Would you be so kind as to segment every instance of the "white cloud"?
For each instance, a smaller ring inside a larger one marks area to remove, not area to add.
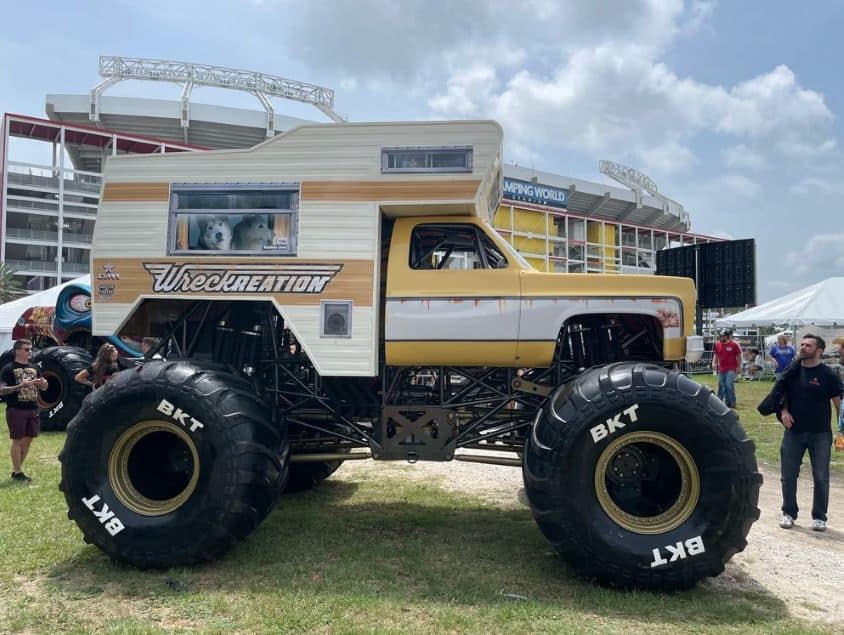
[[[421,96],[436,118],[490,117],[503,122],[508,142],[542,152],[544,148],[567,148],[585,152],[596,158],[641,159],[645,168],[667,173],[681,171],[695,160],[689,147],[697,135],[720,133],[761,155],[777,154],[806,161],[835,149],[830,133],[833,117],[820,93],[802,87],[791,69],[783,65],[729,87],[680,76],[661,60],[665,51],[704,27],[717,7],[711,0],[633,0],[610,4],[585,0],[527,0],[517,4],[504,0],[454,0],[446,4],[419,0],[362,0],[352,3],[341,0],[323,0],[302,5],[288,1],[290,50],[310,67],[349,79],[388,81],[414,97]],[[734,157],[730,169],[750,169],[747,151],[744,158]]]
[[[724,163],[728,168],[741,169],[757,172],[764,170],[769,165],[760,153],[755,151],[743,144],[726,147],[722,152]]]
[[[480,62],[457,72],[448,79],[446,93],[432,98],[428,102],[431,108],[436,111],[450,113],[454,116],[465,117],[470,117],[483,110],[498,83],[495,67]]]
[[[689,12],[689,16],[683,27],[683,34],[692,34],[701,29],[703,25],[707,22],[713,13],[717,3],[715,0],[693,0]]]
[[[756,198],[759,194],[761,190],[761,186],[755,181],[743,175],[735,174],[727,174],[722,180],[724,186],[733,193],[740,196],[751,199]]]
[[[336,0],[302,3],[290,0],[280,4],[286,8],[291,52],[313,68],[358,76],[383,75],[397,82],[412,83],[423,77],[438,75],[447,65],[445,61],[462,51],[464,65],[479,60],[487,61],[502,51],[518,51],[528,47],[535,60],[559,60],[562,54],[593,42],[634,40],[658,51],[675,37],[684,14],[683,0],[631,0],[609,4],[585,0],[525,0],[517,4],[506,0],[453,0],[443,3],[426,0],[359,0],[355,2]]]
[[[684,170],[696,161],[694,154],[687,146],[671,141],[661,145],[638,150],[637,154],[645,170],[657,174],[671,174]]]
[[[817,282],[831,276],[840,275],[844,268],[844,233],[837,233],[833,234],[815,234],[805,242],[803,247],[790,251],[786,257],[786,263],[789,269],[805,283]]]
[[[357,78],[353,77],[350,77],[341,79],[340,84],[341,89],[345,90],[350,92],[356,90],[358,86],[358,82]]]
[[[844,196],[844,183],[837,180],[831,180],[815,176],[809,176],[801,179],[789,188],[789,192],[802,196],[816,194],[830,194],[838,196]]]

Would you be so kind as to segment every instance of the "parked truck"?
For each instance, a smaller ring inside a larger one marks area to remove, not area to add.
[[[270,511],[288,480],[301,488],[315,485],[348,460],[473,461],[521,467],[532,514],[550,543],[581,575],[621,587],[682,589],[721,572],[727,560],[746,546],[745,538],[758,513],[759,476],[753,448],[732,411],[707,389],[676,370],[678,363],[699,358],[703,341],[692,334],[696,293],[690,280],[666,277],[540,273],[489,225],[500,200],[502,131],[494,121],[304,125],[247,150],[113,157],[107,161],[92,251],[93,288],[93,331],[96,336],[155,337],[168,348],[166,361],[153,359],[119,374],[86,399],[68,428],[60,480],[70,513],[85,537],[113,558],[143,568],[185,565],[215,558],[246,537]]]

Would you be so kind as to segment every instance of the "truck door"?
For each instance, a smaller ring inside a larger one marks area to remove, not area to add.
[[[518,337],[520,302],[519,268],[496,243],[480,220],[475,218],[433,217],[429,218],[404,218],[396,221],[390,248],[385,305],[386,360],[388,365],[516,366],[516,345]]]

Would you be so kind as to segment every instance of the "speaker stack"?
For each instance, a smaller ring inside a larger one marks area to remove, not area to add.
[[[755,239],[744,240],[704,243],[659,251],[656,255],[657,275],[688,277],[696,281],[699,308],[718,308],[737,307],[756,304]]]

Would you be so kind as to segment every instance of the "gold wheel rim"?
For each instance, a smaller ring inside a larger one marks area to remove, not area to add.
[[[152,420],[137,423],[124,432],[118,439],[110,452],[108,466],[108,473],[110,484],[116,496],[128,509],[145,516],[160,516],[175,511],[185,503],[195,491],[199,476],[199,458],[195,443],[185,431],[167,422]],[[192,470],[186,486],[174,496],[164,499],[156,499],[148,497],[140,491],[130,472],[130,459],[139,442],[153,434],[161,432],[173,436],[189,450],[192,461]]]
[[[678,441],[664,434],[648,431],[640,431],[623,435],[610,443],[600,455],[595,469],[594,484],[599,504],[611,520],[622,527],[633,532],[646,535],[665,533],[677,528],[690,517],[698,502],[700,493],[700,479],[696,464],[689,453]],[[608,473],[614,460],[627,448],[636,444],[647,444],[664,450],[671,458],[678,469],[680,481],[679,491],[670,507],[661,513],[651,516],[637,515],[624,510],[616,503],[607,485]]]

